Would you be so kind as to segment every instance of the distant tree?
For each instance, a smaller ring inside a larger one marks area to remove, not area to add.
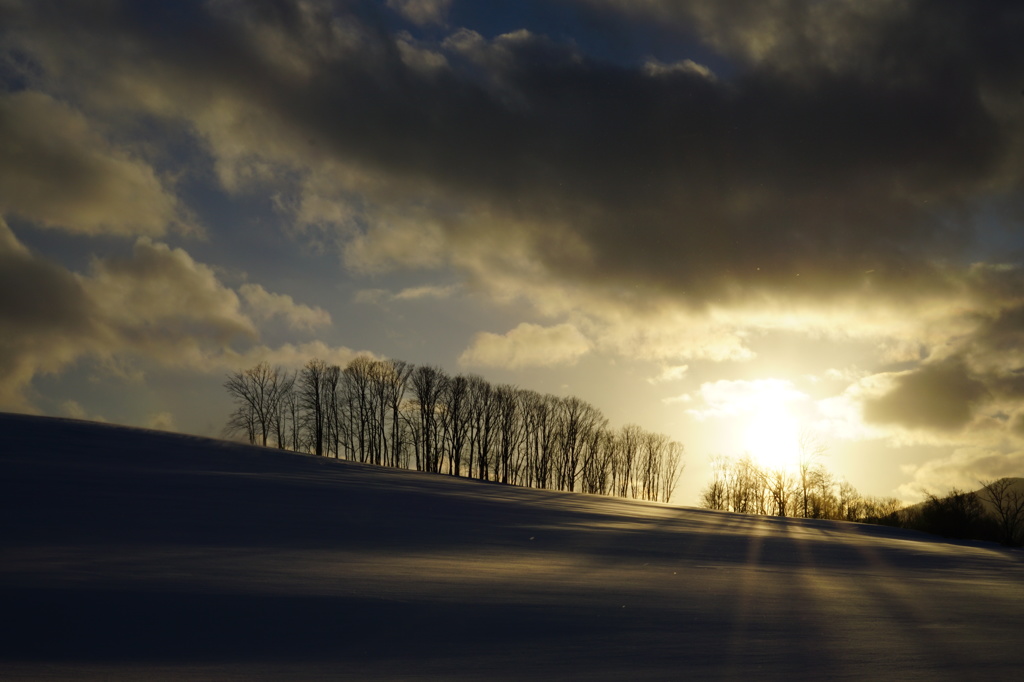
[[[686,466],[683,461],[684,447],[681,443],[674,441],[669,441],[663,454],[661,469],[662,474],[658,491],[660,501],[666,503],[670,502],[679,480]]]
[[[629,424],[622,427],[617,438],[619,449],[616,471],[616,487],[615,494],[621,497],[627,497],[634,487],[635,467],[644,431],[636,424]]]
[[[730,511],[728,479],[731,474],[729,458],[723,455],[715,455],[711,461],[712,478],[702,492],[700,503],[703,508],[720,511]]]
[[[231,432],[246,432],[252,443],[259,442],[263,447],[267,445],[269,436],[274,428],[287,392],[291,390],[291,382],[286,372],[281,369],[266,362],[262,362],[246,370],[229,374],[224,386],[236,403],[236,410],[229,422],[227,429]]]
[[[908,516],[908,525],[915,529],[949,538],[968,539],[993,539],[996,533],[994,521],[987,516],[980,498],[974,493],[953,488],[946,496],[942,497],[929,493],[925,502],[913,513]]]
[[[771,509],[775,515],[782,517],[787,516],[790,510],[790,502],[798,488],[790,472],[785,469],[781,468],[762,472],[764,486],[770,497]]]
[[[469,382],[464,376],[459,375],[452,378],[444,384],[444,391],[441,401],[444,405],[444,409],[442,413],[442,428],[449,461],[448,474],[457,476],[461,474],[462,461],[469,435],[471,425],[470,414],[470,405]]]
[[[494,398],[497,415],[497,435],[496,444],[497,448],[493,462],[493,480],[508,484],[515,483],[518,472],[517,454],[523,438],[523,421],[521,417],[521,406],[518,391],[513,385],[499,385],[494,390]]]
[[[419,366],[412,372],[411,379],[414,396],[417,406],[419,444],[417,468],[429,472],[439,473],[441,469],[441,457],[440,446],[442,434],[439,429],[438,418],[438,406],[444,392],[448,377],[439,367]]]
[[[561,456],[558,474],[559,488],[563,490],[574,491],[580,470],[581,459],[584,453],[588,440],[594,429],[604,427],[607,421],[596,407],[576,397],[572,396],[561,400],[561,406],[559,430]]]
[[[863,502],[858,492],[854,486],[845,480],[839,484],[839,492],[835,518],[841,520],[852,521],[856,521],[862,518]]]
[[[292,413],[291,408],[294,403],[294,393],[295,373],[281,370],[280,377],[279,393],[276,407],[272,416],[274,433],[277,446],[281,449],[286,449],[292,434],[289,417]],[[298,440],[294,437],[293,442]],[[293,449],[298,446],[292,445]]]
[[[228,436],[244,434],[251,445],[257,443],[257,435],[259,431],[258,421],[256,412],[250,404],[241,402],[231,414],[223,432]]]
[[[300,372],[298,380],[299,402],[304,412],[313,453],[318,456],[323,456],[324,448],[326,417],[326,408],[324,392],[325,384],[325,376],[329,367],[322,360],[314,359],[308,361]]]
[[[349,400],[352,447],[359,462],[373,461],[374,457],[372,442],[375,435],[375,425],[376,411],[373,404],[373,392],[372,387],[374,359],[364,356],[358,356],[351,361],[344,371],[346,390]]]
[[[401,410],[408,388],[411,375],[414,370],[414,366],[404,361],[398,360],[387,360],[382,363],[381,380],[384,386],[383,400],[390,414],[390,436],[391,466],[402,466],[405,451],[402,426]]]
[[[1009,546],[1020,546],[1024,541],[1024,489],[1011,478],[1002,478],[982,483],[982,496],[992,505],[999,532],[999,541],[1003,544]]]
[[[482,480],[487,480],[489,474],[490,460],[497,432],[497,404],[495,400],[493,387],[481,377],[474,375],[467,377],[469,392],[469,408],[472,431],[469,444],[470,448],[468,460],[468,476],[473,477],[473,466],[476,462],[477,477]]]
[[[807,519],[812,516],[819,517],[812,509],[815,492],[820,475],[824,470],[819,461],[827,452],[827,448],[814,433],[805,430],[800,433],[798,441],[799,456],[798,465],[798,479],[797,483],[802,516]]]

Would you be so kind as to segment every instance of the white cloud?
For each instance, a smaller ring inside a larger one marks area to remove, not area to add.
[[[706,66],[687,59],[671,63],[665,63],[655,59],[649,59],[643,66],[644,72],[648,75],[654,77],[676,74],[686,74],[695,75],[710,80],[716,80],[715,74]]]
[[[331,326],[331,317],[328,312],[318,307],[312,307],[302,304],[297,304],[290,295],[270,293],[260,285],[246,283],[239,288],[239,292],[255,318],[264,320],[276,317],[283,318],[290,327],[297,330],[312,331],[320,327]]]
[[[687,373],[690,365],[672,365],[664,366],[659,374],[653,377],[648,378],[648,383],[656,384],[681,380]]]
[[[359,290],[353,297],[354,302],[362,304],[380,305],[387,302],[398,301],[419,301],[427,299],[442,299],[449,298],[459,290],[459,285],[448,285],[444,286],[432,285],[423,285],[415,287],[406,288],[394,293],[386,289],[375,288]]]
[[[545,327],[528,323],[523,323],[503,335],[485,332],[476,335],[467,349],[460,355],[459,364],[465,366],[516,368],[572,364],[591,350],[592,344],[575,326],[565,323],[550,327]]]
[[[423,285],[425,286],[413,287],[404,289],[395,294],[393,298],[396,300],[418,300],[431,298],[438,299],[448,298],[458,290],[458,287],[453,285],[447,286],[439,286]]]
[[[809,396],[795,388],[790,380],[772,379],[751,380],[723,380],[702,383],[698,391],[704,407],[691,409],[687,412],[699,419],[739,415],[761,410],[768,406],[776,406],[783,403],[799,402],[808,400]]]

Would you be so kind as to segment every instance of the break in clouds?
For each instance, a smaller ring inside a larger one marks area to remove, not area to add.
[[[408,269],[456,271],[467,290],[503,301],[526,301],[550,324],[481,331],[461,355],[468,366],[570,362],[594,350],[674,364],[750,359],[752,338],[774,331],[877,342],[885,370],[853,387],[868,423],[946,435],[984,428],[1008,438],[1022,433],[1024,281],[1019,250],[1007,249],[1019,221],[1024,149],[1024,15],[1016,2],[876,2],[562,0],[610,45],[646,28],[701,51],[677,59],[651,53],[626,64],[554,31],[520,29],[492,36],[458,24],[460,2],[447,0],[206,2],[7,2],[2,6],[5,90],[1,96],[0,200],[5,216],[72,233],[156,237],[172,232],[195,237],[218,226],[197,224],[175,183],[207,174],[230,196],[266,196],[294,238],[338,249],[344,267],[366,274]],[[144,337],[110,340],[125,322],[86,312],[118,296],[104,281],[133,275],[129,263],[103,264],[84,277],[33,261],[15,249],[24,276],[50,277],[50,289],[20,290],[6,308],[14,346],[42,356],[2,377],[7,384],[59,367],[70,351],[47,340],[102,323],[85,336],[106,349],[157,343]],[[190,326],[189,338],[226,347],[233,335],[257,339],[258,314],[242,315],[234,291],[213,302],[213,321]],[[309,331],[329,322],[324,314],[251,285],[242,299]],[[35,309],[49,296],[68,314],[43,322],[9,311]],[[140,240],[134,258],[165,247]],[[188,259],[185,251],[165,251],[162,258]]]

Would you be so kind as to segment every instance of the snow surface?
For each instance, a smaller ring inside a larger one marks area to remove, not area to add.
[[[0,679],[359,679],[517,680],[834,679],[1020,679],[1024,656],[1024,554],[992,545],[945,543],[921,534],[856,524],[746,516],[598,497],[522,489],[330,460],[186,436],[39,417],[0,414],[0,628]]]

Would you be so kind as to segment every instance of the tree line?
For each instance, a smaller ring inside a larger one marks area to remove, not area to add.
[[[1024,542],[1024,481],[1007,478],[983,482],[977,492],[966,492],[955,488],[944,496],[928,494],[924,503],[905,507],[899,499],[862,496],[849,482],[836,478],[818,459],[826,453],[826,448],[811,436],[801,438],[799,462],[794,469],[772,469],[760,466],[748,455],[737,457],[718,456],[712,460],[712,478],[702,491],[700,504],[704,508],[742,513],[862,522],[912,529],[951,538],[993,541],[1009,546],[1021,546]]]
[[[700,503],[703,508],[741,513],[876,523],[900,509],[902,505],[898,499],[862,496],[852,484],[833,475],[817,458],[825,454],[827,449],[812,437],[804,436],[800,444],[800,456],[797,467],[772,469],[758,465],[748,454],[738,457],[717,456],[712,460],[712,478],[702,491]]]
[[[634,424],[612,429],[598,408],[578,398],[553,396],[508,385],[492,385],[478,375],[450,375],[435,366],[417,366],[404,361],[357,356],[345,368],[314,359],[295,372],[265,362],[228,375],[224,385],[235,405],[225,429],[226,435],[246,437],[250,443],[337,458],[537,488],[610,495],[669,502],[683,468],[683,446],[661,434],[645,431]]]
[[[979,490],[971,492],[954,488],[943,497],[930,493],[923,503],[902,509],[884,520],[887,524],[931,533],[949,538],[992,541],[1013,547],[1024,546],[1024,482],[1020,479],[1002,478],[983,482]]]

